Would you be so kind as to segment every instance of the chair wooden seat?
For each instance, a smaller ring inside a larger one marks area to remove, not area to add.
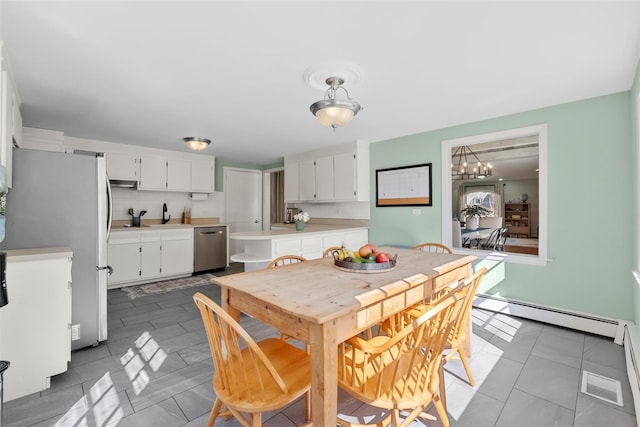
[[[227,312],[209,298],[201,293],[196,293],[193,298],[201,313],[208,339],[215,369],[212,382],[216,397],[207,425],[211,427],[219,415],[232,415],[245,427],[262,426],[262,413],[282,408],[305,394],[307,399],[311,381],[310,358],[307,353],[281,339],[271,338],[256,342],[251,337]],[[310,419],[309,404],[307,400],[307,419]]]

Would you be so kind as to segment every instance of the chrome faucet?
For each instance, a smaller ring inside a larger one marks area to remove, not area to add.
[[[168,210],[165,202],[163,205],[163,211],[162,224],[165,224],[169,222],[171,218],[171,215],[167,216],[169,217],[165,219],[165,212],[166,214]]]

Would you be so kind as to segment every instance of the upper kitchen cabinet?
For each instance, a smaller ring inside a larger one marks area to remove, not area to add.
[[[201,161],[195,160],[191,161],[191,192],[208,193],[213,193],[215,189],[215,160],[212,158]]]
[[[0,41],[0,68],[1,72],[0,95],[0,164],[6,168],[6,185],[9,189],[12,185],[12,151],[14,146],[20,146],[22,139],[22,117],[20,111],[20,101],[7,59],[3,43]]]
[[[109,152],[105,153],[107,174],[109,179],[118,180],[139,181],[140,165],[140,156],[129,153],[116,153]]]
[[[369,201],[369,148],[367,143],[361,142],[354,142],[285,158],[285,202],[334,202]]]
[[[191,161],[182,159],[168,159],[161,157],[142,154],[140,161],[140,175],[139,188],[145,190],[158,190],[181,191],[187,192],[191,190]]]

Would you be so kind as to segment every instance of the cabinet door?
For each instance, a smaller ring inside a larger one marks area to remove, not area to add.
[[[139,188],[147,190],[166,190],[167,186],[167,162],[165,158],[153,156],[148,156],[142,155],[140,163],[140,179]]]
[[[315,160],[315,183],[316,195],[315,199],[318,201],[330,201],[334,200],[334,161],[333,156],[327,156],[325,157],[320,157]]]
[[[167,161],[167,184],[166,189],[174,191],[183,191],[188,192],[191,188],[191,162],[187,160],[177,159]]]
[[[299,197],[301,201],[311,201],[315,200],[315,160],[304,160],[299,163]]]
[[[139,159],[136,155],[128,153],[105,153],[107,174],[110,179],[133,180],[137,181],[139,177]]]
[[[193,239],[188,240],[181,240],[163,241],[161,249],[162,276],[186,273],[192,273],[194,265],[193,260]]]
[[[191,161],[191,191],[194,192],[213,193],[215,189],[214,184],[214,160],[209,161]]]
[[[157,277],[161,275],[161,246],[160,242],[146,242],[140,244],[140,279],[143,279]]]
[[[299,162],[289,162],[285,160],[284,179],[284,194],[285,202],[295,202],[300,200],[299,191]]]
[[[0,58],[0,63],[2,67],[0,89],[0,165],[6,167],[6,184],[7,188],[11,188],[12,164],[12,133],[13,133],[11,117],[11,108],[12,90],[7,70],[4,61]]]
[[[355,155],[352,151],[334,156],[334,177],[335,181],[334,185],[335,199],[337,201],[350,201],[356,199],[356,164]]]
[[[108,245],[108,262],[113,270],[112,274],[108,276],[108,283],[109,287],[116,284],[138,280],[140,276],[140,243],[124,244]]]

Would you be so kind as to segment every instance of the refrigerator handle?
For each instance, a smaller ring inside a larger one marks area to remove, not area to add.
[[[109,265],[105,266],[107,267],[96,267],[96,270],[99,271],[103,270],[107,270],[107,273],[109,276],[112,275],[113,271],[113,268]]]
[[[107,230],[106,237],[108,242],[108,238],[109,239],[112,226],[113,207],[112,198],[112,191],[110,182],[108,176],[106,176],[107,196]],[[109,271],[109,276],[111,273]]]

